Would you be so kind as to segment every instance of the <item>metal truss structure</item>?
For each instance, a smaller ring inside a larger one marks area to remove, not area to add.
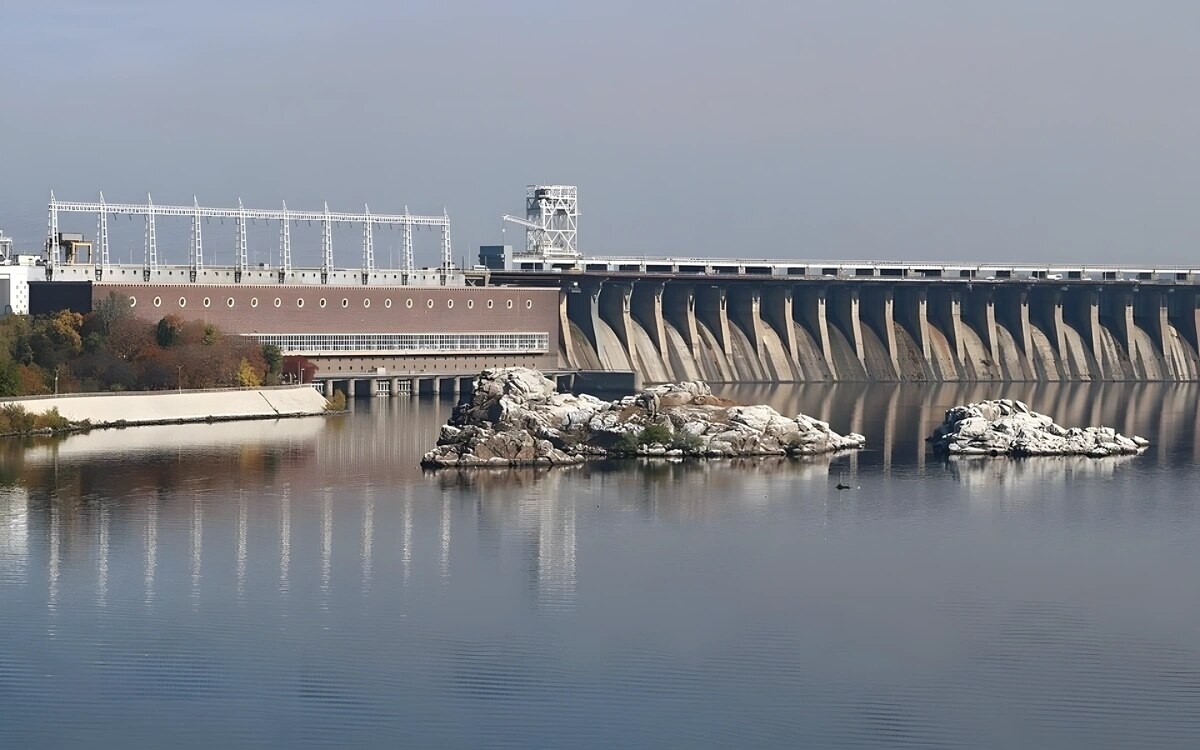
[[[526,195],[526,219],[506,215],[502,216],[503,220],[526,228],[526,247],[524,255],[546,260],[577,260],[582,257],[577,248],[578,205],[576,187],[561,185],[528,185]]]
[[[319,222],[321,226],[321,271],[326,274],[335,270],[332,235],[333,224],[363,224],[362,270],[364,274],[375,271],[374,227],[400,228],[403,239],[403,270],[414,271],[412,233],[419,228],[441,229],[441,269],[443,274],[453,268],[450,237],[450,221],[445,209],[442,215],[410,215],[406,205],[404,214],[372,214],[367,206],[364,213],[334,212],[326,203],[322,211],[297,211],[288,209],[285,201],[280,210],[246,208],[239,198],[237,208],[202,207],[196,198],[191,206],[156,205],[148,194],[146,204],[107,203],[101,192],[98,202],[58,201],[52,191],[48,208],[47,264],[52,267],[62,262],[59,234],[59,213],[91,213],[97,216],[97,248],[92,260],[99,278],[110,263],[108,232],[109,215],[144,216],[146,224],[143,268],[147,272],[157,269],[159,264],[155,218],[160,216],[187,217],[191,219],[189,266],[193,274],[205,268],[202,225],[208,219],[233,219],[236,227],[236,272],[245,272],[248,266],[247,225],[250,221],[277,221],[280,225],[279,254],[281,275],[292,272],[290,225],[294,222]]]

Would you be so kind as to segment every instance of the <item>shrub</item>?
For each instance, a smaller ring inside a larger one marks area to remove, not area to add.
[[[19,404],[5,404],[0,409],[0,434],[28,434],[34,430],[34,417]]]
[[[612,451],[619,455],[635,455],[640,445],[638,435],[631,431],[627,431],[622,434],[613,447]]]
[[[643,429],[637,439],[637,445],[647,445],[656,443],[666,445],[671,444],[673,437],[671,429],[663,425],[656,424],[652,424]]]
[[[700,454],[704,444],[702,439],[698,436],[687,432],[677,432],[670,445],[671,448],[680,450],[686,454]]]
[[[335,391],[332,396],[327,399],[326,410],[335,412],[347,410],[347,400],[345,394],[341,391]]]
[[[46,430],[46,429],[58,431],[69,429],[72,425],[71,421],[61,415],[56,407],[42,414],[34,415],[33,420],[34,428],[40,430]]]
[[[75,426],[71,421],[61,415],[55,407],[42,414],[31,413],[19,404],[6,404],[0,408],[0,434],[10,435],[15,434],[25,435],[44,430],[60,431],[70,429]]]

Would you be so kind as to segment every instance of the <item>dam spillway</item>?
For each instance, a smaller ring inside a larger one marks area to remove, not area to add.
[[[749,271],[682,273],[676,268],[656,268],[638,267],[493,272],[490,284],[556,285],[560,291],[560,363],[568,368],[633,370],[647,382],[702,379],[714,382],[967,381],[1194,381],[1200,378],[1198,286],[1189,273],[1101,273],[1097,281],[1079,272],[1066,279],[1050,272],[1019,279],[1011,274],[981,277],[975,271],[949,277],[824,274],[801,277]]]

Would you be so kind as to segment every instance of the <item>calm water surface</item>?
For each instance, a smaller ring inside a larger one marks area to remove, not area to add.
[[[1192,386],[1014,386],[1003,389],[1068,424],[1110,424],[1154,441],[1148,453],[1137,458],[936,461],[922,442],[948,405],[996,394],[974,387],[820,386],[728,389],[727,395],[815,415],[868,436],[870,449],[829,459],[660,464],[612,462],[552,471],[422,472],[416,464],[452,405],[444,400],[362,403],[346,418],[140,428],[0,446],[0,747],[494,747],[1196,747],[1200,745],[1200,523],[1196,495],[1200,389]],[[831,486],[843,477],[856,489],[839,493]]]

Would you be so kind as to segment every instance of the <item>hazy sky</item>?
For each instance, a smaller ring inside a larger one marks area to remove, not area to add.
[[[580,243],[585,252],[763,257],[1012,260],[1197,263],[1200,210],[1200,3],[1096,0],[741,2],[497,2],[343,2],[107,0],[0,1],[0,226],[28,247],[44,236],[48,191],[61,198],[141,201],[150,190],[157,201],[255,205],[346,209],[450,211],[456,256],[500,239],[500,213],[521,211],[526,182],[576,183],[582,200]],[[345,230],[336,240],[339,265],[355,266],[362,258],[357,236]],[[163,233],[170,259],[186,258],[186,223]],[[263,227],[251,239],[260,253],[275,245],[275,231]],[[140,259],[141,227],[128,240]],[[94,233],[95,219],[80,218],[77,228]],[[520,245],[524,234],[509,229],[507,241]],[[315,246],[297,254],[316,260]]]

